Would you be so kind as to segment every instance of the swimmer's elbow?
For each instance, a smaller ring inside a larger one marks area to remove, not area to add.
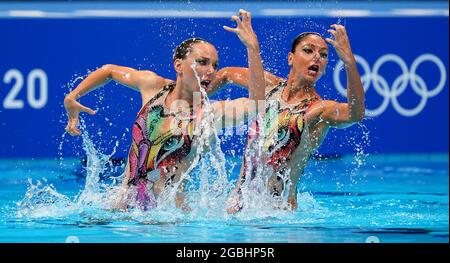
[[[229,72],[227,71],[231,69],[231,67],[225,67],[221,68],[218,72],[218,75],[220,73],[225,74],[227,72]]]
[[[105,72],[109,75],[113,75],[111,74],[115,71],[122,71],[126,68],[121,66],[113,64],[105,64],[99,69]]]
[[[114,66],[113,64],[105,64],[100,68],[104,69],[108,69]]]
[[[216,77],[227,83],[234,83],[239,84],[242,80],[243,77],[247,75],[248,70],[247,68],[239,67],[224,67],[217,72]]]
[[[350,117],[349,121],[352,123],[355,123],[363,121],[365,117],[365,113],[363,110],[363,112],[353,115],[355,116]]]
[[[229,67],[225,67],[221,68],[221,69],[217,71],[216,76],[219,77],[224,77],[226,76],[229,69]]]
[[[358,122],[360,122],[364,120],[365,116],[365,110],[363,110],[359,117]]]
[[[340,128],[347,128],[353,126],[353,125],[358,123],[362,121],[364,119],[360,117],[352,117],[354,118],[349,118],[348,120],[344,122],[339,124]]]
[[[349,121],[353,123],[362,122],[365,117],[365,107],[363,103],[361,106],[360,104],[357,108],[353,108],[351,111],[349,108]]]
[[[117,65],[109,64],[105,64],[99,69],[105,73],[103,74],[106,74],[108,78],[112,78],[112,74],[113,68]]]
[[[349,121],[353,123],[362,122],[365,117],[365,105],[364,100],[357,103],[355,102],[350,105],[349,103],[348,106],[348,111],[350,116],[349,117]]]
[[[105,64],[100,68],[103,70],[107,71],[111,71],[114,66],[113,64]]]
[[[336,123],[329,123],[329,125],[336,128],[343,129],[348,128],[364,120],[365,114],[363,113],[360,114],[356,114],[352,116],[349,116],[349,118],[342,121],[340,121]]]

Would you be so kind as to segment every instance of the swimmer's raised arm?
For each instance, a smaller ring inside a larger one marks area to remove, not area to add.
[[[264,71],[260,54],[259,43],[251,24],[251,14],[244,10],[240,9],[239,14],[242,18],[242,22],[238,16],[233,16],[232,19],[237,22],[237,28],[232,28],[224,26],[225,30],[236,33],[240,39],[247,48],[248,54],[248,68],[240,67],[227,67],[222,69],[217,72],[215,80],[211,84],[211,89],[209,90],[209,94],[213,93],[223,86],[229,83],[232,83],[249,89],[249,98],[263,100],[265,95],[265,89],[268,87],[272,87],[280,82],[282,79],[268,72]]]
[[[87,77],[73,90],[65,97],[64,104],[69,120],[66,129],[71,135],[79,135],[82,133],[77,129],[79,112],[86,112],[90,114],[96,114],[93,110],[80,104],[77,99],[99,87],[103,86],[112,80],[133,89],[141,92],[142,99],[144,103],[153,94],[154,90],[171,81],[170,80],[165,79],[150,71],[140,71],[132,68],[109,64],[107,64],[93,72]]]
[[[324,109],[320,117],[331,126],[342,128],[347,127],[362,120],[365,115],[365,96],[359,73],[357,69],[356,61],[352,52],[346,30],[344,26],[334,24],[330,26],[334,29],[327,30],[334,36],[334,39],[326,38],[326,41],[334,47],[340,59],[343,61],[345,68],[347,80],[347,103],[340,103],[333,101],[324,101],[323,105]]]
[[[248,85],[249,94],[248,98],[244,98],[228,101],[215,102],[214,109],[221,112],[218,116],[222,116],[221,120],[225,120],[225,127],[233,126],[242,123],[246,116],[253,117],[258,111],[258,109],[263,109],[263,107],[258,107],[257,103],[260,101],[264,102],[265,94],[265,82],[262,61],[259,51],[259,43],[251,24],[251,14],[243,9],[239,9],[239,14],[242,18],[242,22],[238,16],[232,16],[232,20],[236,21],[237,25],[236,29],[225,26],[223,28],[228,31],[236,34],[244,45],[247,47],[249,68],[246,75],[246,81]]]
[[[247,47],[248,61],[249,70],[248,73],[248,81],[249,99],[254,100],[264,100],[265,94],[265,87],[264,72],[261,58],[260,53],[259,43],[256,35],[252,27],[251,20],[251,13],[244,10],[240,9],[238,14],[242,17],[242,21],[238,16],[232,16],[231,20],[234,20],[237,24],[237,28],[231,28],[225,25],[223,28],[228,31],[236,34],[244,45]]]

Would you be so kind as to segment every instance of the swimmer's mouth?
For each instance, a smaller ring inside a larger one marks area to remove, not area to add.
[[[211,83],[211,81],[207,80],[203,80],[205,81],[201,81],[200,83],[203,88],[207,90],[209,87]]]
[[[319,66],[317,65],[313,65],[308,68],[308,72],[312,74],[317,74],[319,71]]]

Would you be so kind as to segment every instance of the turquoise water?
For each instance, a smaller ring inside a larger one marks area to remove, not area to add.
[[[261,212],[249,211],[231,217],[221,210],[212,214],[203,209],[185,213],[175,209],[127,213],[111,212],[94,205],[73,206],[74,201],[85,187],[86,171],[79,159],[66,159],[62,160],[46,159],[22,160],[4,159],[0,161],[0,242],[64,242],[75,239],[80,242],[150,242],[154,243],[175,242],[179,243],[252,242],[314,242],[417,242],[449,242],[448,232],[449,220],[449,175],[448,154],[408,155],[370,155],[363,158],[353,156],[324,160],[312,160],[304,176],[299,183],[299,209],[295,212],[269,210]],[[32,206],[18,206],[30,189],[29,178],[36,188],[37,180],[41,181],[40,189],[49,185],[54,195],[35,199]],[[234,167],[229,167],[232,175],[230,181],[235,180],[239,169],[239,159],[227,158],[228,164],[237,163]],[[109,176],[120,174],[121,166],[109,171]],[[101,175],[103,179],[110,182],[108,175]],[[44,204],[38,200],[47,200]]]

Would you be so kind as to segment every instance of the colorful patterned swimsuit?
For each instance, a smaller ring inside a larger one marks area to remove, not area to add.
[[[175,172],[178,168],[177,166],[191,151],[193,137],[192,133],[193,121],[193,112],[183,119],[179,114],[169,113],[164,103],[167,96],[175,87],[175,82],[166,86],[144,105],[138,114],[133,126],[132,135],[132,143],[129,154],[129,158],[130,172],[128,184],[136,187],[136,199],[140,207],[144,209],[155,207],[157,196],[153,188],[154,184],[159,180],[165,180],[165,185],[170,184],[175,176]]]
[[[300,145],[305,126],[305,114],[314,102],[318,101],[317,97],[308,98],[296,104],[289,104],[284,102],[281,97],[283,91],[287,84],[284,80],[276,87],[266,94],[266,105],[264,125],[265,130],[264,135],[265,135],[263,149],[268,158],[267,162],[273,169],[275,173],[281,172],[286,163],[290,161],[292,155]],[[250,135],[248,139],[249,145],[253,142],[259,134],[259,128],[255,121],[252,126],[256,132],[255,136]],[[248,169],[247,161],[244,155],[244,169]],[[252,173],[252,179],[255,174],[256,165],[252,165],[253,169]],[[252,160],[253,164],[258,160]],[[247,172],[244,170],[244,176]]]

